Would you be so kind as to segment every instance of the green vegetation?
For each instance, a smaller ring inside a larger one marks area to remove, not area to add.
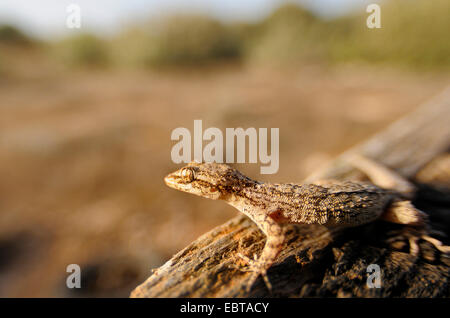
[[[0,44],[5,45],[26,45],[31,44],[32,41],[26,35],[16,28],[12,26],[8,25],[0,25]]]
[[[66,38],[55,44],[53,48],[55,56],[64,63],[71,66],[84,66],[82,67],[92,66],[99,67],[107,65],[109,62],[109,58],[108,47],[106,42],[91,34],[83,33]]]
[[[249,60],[256,60],[280,62],[291,62],[299,59],[303,61],[319,58],[321,54],[319,50],[321,43],[320,36],[322,24],[320,20],[307,11],[293,4],[289,4],[279,8],[257,26],[258,31],[250,46],[246,49],[246,55]]]
[[[160,32],[155,36],[153,45],[154,49],[151,56],[148,56],[148,62],[153,65],[166,64],[195,64],[212,60],[220,60],[239,57],[241,53],[239,44],[237,39],[227,27],[212,19],[200,16],[176,16],[170,18],[161,25]]]
[[[241,54],[241,44],[235,33],[228,27],[210,18],[203,16],[190,16],[185,15],[170,17],[163,21],[158,21],[149,25],[133,28],[119,35],[115,40],[113,47],[115,51],[115,61],[121,62],[154,67],[158,66],[181,65],[196,65],[211,62],[239,58]]]
[[[278,62],[282,63],[303,62],[337,63],[357,61],[368,63],[382,63],[419,69],[450,69],[450,41],[448,41],[450,0],[392,0],[381,3],[381,29],[369,29],[365,26],[368,13],[362,10],[357,14],[329,21],[324,21],[306,10],[293,4],[284,5],[260,22],[252,24],[238,23],[227,25],[205,16],[186,15],[174,16],[147,24],[136,25],[107,41],[88,34],[83,34],[67,38],[53,46],[55,52],[68,64],[77,66],[90,65],[113,65],[143,67],[154,67],[208,64],[228,60],[251,62]],[[0,28],[0,41],[7,39],[22,39],[21,35],[14,30]]]
[[[436,0],[432,1],[420,0],[391,0],[382,6],[381,20],[382,24],[382,29],[369,29],[363,26],[367,15],[349,17],[331,22],[328,28],[329,32],[327,53],[329,58],[335,62],[359,60],[371,63],[387,63],[415,68],[432,68],[441,69],[450,67],[450,44],[448,32],[450,28],[450,20],[448,16],[450,9],[450,0]]]

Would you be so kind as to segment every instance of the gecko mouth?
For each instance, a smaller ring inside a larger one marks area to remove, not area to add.
[[[172,187],[172,188],[176,186],[177,184],[176,180],[175,180],[174,176],[170,175],[169,175],[165,177],[164,180],[167,186]]]
[[[176,174],[168,174],[164,179],[165,182],[167,186],[174,189],[183,191],[187,191],[187,186],[183,181],[181,177]]]

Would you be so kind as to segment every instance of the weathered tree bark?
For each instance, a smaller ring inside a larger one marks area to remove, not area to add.
[[[249,274],[234,267],[242,265],[236,256],[238,252],[251,256],[255,253],[259,256],[266,238],[246,216],[238,216],[205,234],[178,253],[132,292],[130,297],[350,297],[450,297],[450,257],[439,253],[431,244],[420,240],[421,253],[417,258],[409,254],[409,245],[406,237],[389,234],[393,230],[398,230],[405,227],[380,221],[352,229],[329,231],[322,226],[300,225],[289,225],[286,246],[276,262],[267,272],[273,287],[272,294],[267,290],[262,279],[258,279],[249,293],[244,290]],[[450,156],[445,154],[450,148],[450,87],[436,98],[400,120],[369,140],[351,149],[384,164],[416,182],[420,189],[414,204],[429,214],[432,227],[450,235]],[[363,178],[361,173],[352,169],[340,156],[321,172],[309,177],[309,181],[323,179]],[[368,288],[367,283],[367,268],[369,264],[378,264],[381,270],[381,288]],[[433,187],[432,171],[436,171],[433,167],[439,167],[437,186]],[[437,237],[449,246],[449,238]],[[425,166],[434,159],[435,164]]]

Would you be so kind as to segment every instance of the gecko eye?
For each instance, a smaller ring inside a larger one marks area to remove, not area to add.
[[[186,168],[181,171],[181,176],[185,181],[190,182],[194,181],[195,177],[194,172],[193,170],[189,168]]]

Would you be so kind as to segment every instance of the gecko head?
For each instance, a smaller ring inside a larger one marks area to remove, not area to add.
[[[241,188],[243,184],[248,183],[252,180],[243,175],[237,170],[225,164],[213,163],[203,163],[191,162],[190,164],[168,175],[164,179],[165,183],[170,187],[178,190],[213,199],[225,199],[231,192]]]

